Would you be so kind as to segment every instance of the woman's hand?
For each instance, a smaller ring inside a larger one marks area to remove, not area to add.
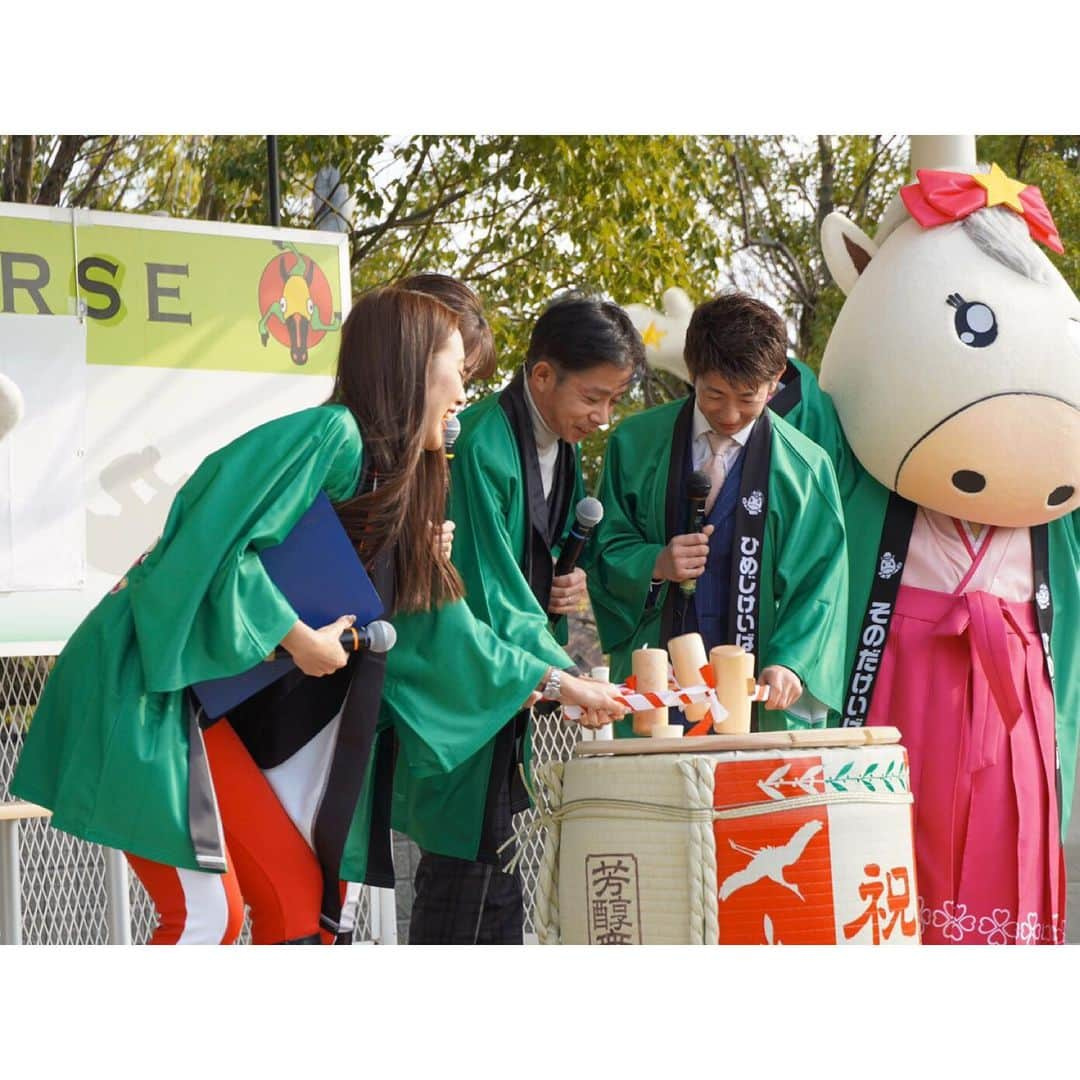
[[[531,692],[519,711],[530,709],[541,700],[542,696],[541,692],[538,689]]]
[[[626,715],[630,710],[626,705],[616,699],[620,688],[610,683],[579,677],[563,672],[561,676],[561,700],[563,704],[577,705],[586,711],[578,722],[585,728],[600,728]]]
[[[340,642],[340,636],[356,622],[356,615],[345,615],[328,625],[315,630],[306,625],[302,620],[298,620],[280,644],[289,652],[297,666],[304,674],[317,677],[331,674],[345,666],[348,661],[348,655]]]
[[[446,561],[451,561],[453,536],[455,528],[455,522],[446,519],[441,526],[433,525],[434,541],[437,553]]]

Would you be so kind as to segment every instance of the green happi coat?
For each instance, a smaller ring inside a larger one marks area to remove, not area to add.
[[[798,427],[828,452],[836,471],[848,529],[848,550],[851,586],[845,649],[845,676],[850,672],[857,653],[860,633],[878,563],[878,553],[890,492],[862,467],[848,443],[830,397],[818,390],[807,408],[798,416]],[[1051,641],[1054,670],[1055,725],[1060,758],[1062,791],[1061,836],[1066,837],[1073,800],[1080,733],[1080,525],[1080,510],[1048,523],[1049,575],[1054,612]]]
[[[517,433],[500,401],[505,393],[520,393],[520,374],[509,389],[478,402],[460,414],[461,433],[455,445],[447,517],[456,523],[452,558],[466,585],[466,601],[474,613],[500,637],[542,661],[537,683],[549,665],[566,670],[574,665],[561,646],[568,640],[565,617],[552,626],[532,589],[528,572],[531,529],[530,492],[517,439],[523,435],[531,448],[531,430]],[[412,837],[426,851],[471,860],[478,858],[490,786],[502,779],[492,774],[502,765],[493,739],[451,774],[422,776],[399,765],[394,778],[393,826]],[[460,715],[489,731],[507,724],[528,696],[524,694],[514,707],[493,714],[477,699],[475,681],[462,672],[453,651],[446,653],[444,677],[458,696]],[[571,507],[584,493],[578,451],[564,450],[572,455],[567,472]],[[528,760],[530,731],[526,732],[525,755]],[[535,557],[550,559],[550,553],[542,549]],[[565,532],[564,523],[557,523],[560,540]],[[501,678],[494,669],[482,677]]]
[[[756,670],[779,664],[797,673],[810,693],[834,715],[840,708],[843,686],[844,631],[847,608],[847,570],[843,519],[835,476],[825,453],[770,409],[771,435],[767,506],[762,549]],[[606,509],[590,555],[589,586],[602,646],[610,655],[613,680],[629,677],[633,649],[666,645],[662,616],[674,583],[663,583],[650,603],[650,581],[655,560],[671,537],[685,532],[686,508],[677,504],[679,461],[672,470],[673,450],[684,463],[688,448],[692,397],[651,409],[624,420],[609,439],[598,496]],[[756,706],[759,730],[806,725],[806,719]],[[617,722],[616,734],[630,735],[630,719]],[[802,409],[797,390],[788,399],[788,406]]]
[[[362,465],[362,440],[352,415],[344,406],[321,406],[265,423],[207,458],[177,494],[159,543],[77,627],[46,683],[11,786],[15,795],[52,809],[54,826],[81,837],[180,868],[222,870],[198,860],[189,822],[191,723],[185,688],[196,682],[237,674],[261,662],[285,636],[298,617],[265,572],[257,551],[282,541],[321,489],[335,502],[354,495]],[[388,656],[380,726],[402,732],[403,760],[422,772],[451,769],[477,751],[494,729],[484,730],[483,717],[511,712],[543,675],[543,663],[498,640],[461,601],[435,612],[393,619],[404,631]],[[363,881],[368,835],[354,826],[370,824],[371,784],[361,797],[341,877]],[[432,657],[452,658],[457,675],[475,685],[484,713],[463,718],[455,690]],[[403,629],[423,623],[422,635]]]

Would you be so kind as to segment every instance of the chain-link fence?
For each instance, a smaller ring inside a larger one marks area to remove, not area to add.
[[[105,849],[50,827],[48,818],[28,818],[18,823],[22,942],[29,944],[104,944],[110,940],[107,859]],[[0,804],[13,801],[9,785],[34,708],[53,663],[53,657],[0,657]],[[533,744],[534,760],[568,759],[580,730],[552,716],[538,716]],[[405,941],[412,896],[412,873],[415,869],[415,845],[397,835],[394,859],[401,864],[397,887],[398,932]],[[130,906],[131,940],[140,943],[149,940],[157,921],[155,907],[136,876],[130,875]],[[543,846],[542,834],[530,834],[524,844],[520,866],[525,897],[527,935],[532,933],[532,909]],[[354,941],[370,941],[373,935],[371,893],[365,889],[361,898],[360,915]],[[516,816],[515,824],[522,832],[535,816],[532,810]],[[240,943],[250,941],[250,920],[246,920]]]
[[[107,852],[100,845],[88,843],[51,827],[47,818],[38,817],[4,825],[17,833],[21,908],[21,939],[25,944],[107,944],[110,940]],[[32,714],[53,663],[52,657],[0,657],[0,804],[13,802],[9,785]],[[149,939],[158,921],[154,905],[134,873],[129,878],[131,941],[141,944]],[[371,891],[363,889],[354,941],[370,941],[372,936]],[[239,943],[250,942],[250,919],[246,919]]]
[[[102,944],[110,941],[106,853],[99,845],[86,843],[50,827],[46,818],[31,818],[18,823],[23,943],[34,944]],[[53,662],[52,657],[0,657],[0,805],[12,802],[9,785],[27,727]],[[537,716],[533,748],[534,760],[568,759],[580,734],[578,728],[551,716]],[[406,838],[395,834],[395,861],[399,864],[397,889],[398,931],[406,939],[417,850]],[[543,845],[542,833],[529,833],[525,839],[520,864],[525,900],[527,935],[533,934],[532,911]],[[129,899],[132,942],[146,942],[157,923],[153,904],[137,878],[131,874]],[[1078,786],[1067,852],[1071,881],[1080,866],[1080,790]],[[354,941],[370,941],[373,936],[372,893],[364,889]],[[1080,941],[1080,881],[1069,885],[1069,941]],[[530,810],[514,818],[521,836],[536,812]],[[250,924],[246,921],[240,942],[250,941]]]

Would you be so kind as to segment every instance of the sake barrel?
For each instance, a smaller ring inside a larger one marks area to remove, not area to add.
[[[547,831],[534,917],[540,942],[572,944],[919,944],[918,903],[913,847],[913,808],[907,757],[896,729],[879,727],[582,743],[569,762],[549,762],[537,768],[541,816]]]

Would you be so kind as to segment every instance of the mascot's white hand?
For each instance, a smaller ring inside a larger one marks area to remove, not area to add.
[[[691,382],[682,356],[686,332],[695,306],[683,288],[673,287],[666,290],[662,298],[663,311],[659,312],[645,304],[629,304],[625,309],[644,340],[647,361],[652,367],[672,373],[684,381]]]
[[[17,385],[7,376],[0,374],[0,439],[4,438],[20,421],[24,412],[23,396]]]

